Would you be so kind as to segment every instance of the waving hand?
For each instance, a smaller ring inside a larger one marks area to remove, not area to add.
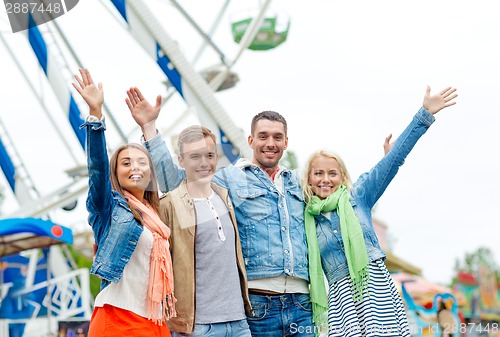
[[[81,78],[77,75],[73,75],[75,79],[78,84],[72,83],[73,86],[79,93],[89,106],[90,110],[89,114],[101,119],[102,115],[102,107],[104,99],[104,96],[102,83],[98,83],[97,87],[95,86],[92,78],[88,69],[79,69],[80,74]]]

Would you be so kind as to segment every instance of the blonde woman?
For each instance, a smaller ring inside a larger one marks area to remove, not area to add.
[[[399,168],[415,144],[435,120],[434,115],[442,109],[455,104],[456,89],[447,88],[432,97],[428,86],[422,106],[408,126],[395,142],[387,155],[368,172],[363,174],[353,185],[343,159],[333,151],[319,151],[313,154],[308,161],[302,183],[306,202],[305,221],[309,255],[309,270],[311,289],[311,298],[317,305],[313,307],[315,317],[319,317],[328,309],[328,336],[377,336],[410,336],[409,326],[402,301],[384,264],[385,255],[380,247],[373,227],[371,213],[373,207],[397,173]],[[328,304],[323,276],[324,271],[329,285]]]

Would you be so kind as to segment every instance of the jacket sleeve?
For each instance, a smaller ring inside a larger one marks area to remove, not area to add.
[[[110,177],[110,169],[106,146],[106,142],[104,132],[106,128],[103,120],[96,122],[85,122],[80,128],[86,128],[86,143],[87,161],[89,180],[89,189],[86,204],[87,209],[89,213],[89,222],[97,236],[102,229],[98,227],[107,222],[105,221],[97,221],[98,218],[106,218],[110,217],[110,212],[112,205],[112,197]]]
[[[389,153],[382,158],[369,172],[362,174],[353,187],[351,193],[359,200],[365,203],[371,209],[381,196],[397,173],[400,166],[404,164],[405,159],[420,138],[427,130],[435,120],[434,116],[422,107],[415,115],[410,123],[396,141]]]
[[[180,169],[174,163],[167,147],[164,141],[158,133],[155,137],[148,141],[141,140],[144,146],[145,146],[152,157],[160,190],[164,193],[168,192],[178,187],[186,175],[184,169]]]
[[[230,165],[217,170],[217,171],[212,179],[212,183],[213,182],[221,187],[225,188],[225,189],[229,190],[229,181],[228,176],[231,176],[231,170],[235,168],[234,165]]]

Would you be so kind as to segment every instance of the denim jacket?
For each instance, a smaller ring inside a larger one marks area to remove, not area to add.
[[[350,201],[362,228],[368,256],[370,262],[386,257],[380,246],[373,227],[372,218],[372,208],[395,176],[406,157],[419,139],[427,130],[434,121],[434,116],[422,107],[416,114],[411,122],[398,138],[389,153],[385,156],[368,172],[361,175],[350,191]],[[320,250],[323,269],[330,284],[339,280],[349,274],[340,228],[340,220],[336,211],[331,211],[328,217],[322,214],[315,216],[317,237]]]
[[[286,169],[281,171],[282,192],[278,191],[274,183],[263,170],[244,159],[240,159],[235,165],[230,165],[217,171],[213,181],[228,191],[234,206],[248,280],[280,276],[293,276],[308,281],[308,272],[307,247],[304,226],[304,210],[305,206],[301,187],[298,178],[294,172]],[[163,139],[158,135],[144,144],[152,156],[161,191],[170,191],[179,185],[185,176],[185,172],[174,164]]]
[[[143,227],[134,217],[124,198],[111,188],[110,169],[104,132],[106,128],[103,120],[98,122],[85,122],[80,128],[86,127],[87,135],[87,156],[89,179],[89,190],[86,205],[89,214],[88,221],[94,233],[94,238],[98,248],[90,273],[101,277],[101,290],[112,282],[117,282],[121,279],[125,265],[130,259],[135,249],[142,231]]]

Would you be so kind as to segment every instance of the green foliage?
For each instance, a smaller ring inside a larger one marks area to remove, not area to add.
[[[85,255],[76,251],[70,246],[69,245],[67,246],[78,268],[86,268],[90,270],[90,269],[92,265],[92,259],[89,258]],[[90,275],[90,291],[94,299],[96,297],[100,290],[100,280],[97,276],[93,275]]]
[[[282,158],[279,165],[287,168],[291,170],[295,170],[298,167],[296,154],[293,151],[287,150]]]
[[[479,247],[478,249],[470,253],[466,253],[462,260],[457,258],[455,261],[455,265],[454,269],[456,274],[459,272],[464,272],[472,274],[476,276],[479,274],[479,269],[481,265],[485,265],[489,267],[493,272],[494,270],[498,278],[500,275],[500,269],[495,260],[493,253],[490,248],[484,247]]]

